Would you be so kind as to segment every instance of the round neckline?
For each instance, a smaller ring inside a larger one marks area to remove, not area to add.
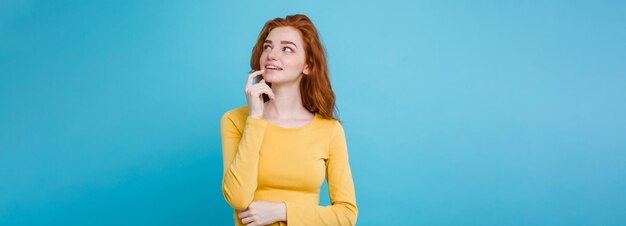
[[[313,119],[308,122],[307,124],[297,127],[285,127],[279,126],[268,121],[269,120],[262,119],[264,120],[268,123],[267,124],[273,127],[285,130],[294,130],[303,129],[308,127],[312,125],[317,119],[319,117],[317,113],[314,113],[314,115]]]

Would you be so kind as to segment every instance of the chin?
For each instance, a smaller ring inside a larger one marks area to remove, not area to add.
[[[274,79],[272,75],[269,75],[265,74],[264,73],[263,78],[266,82],[272,82]]]
[[[275,84],[280,83],[289,83],[297,80],[298,79],[289,78],[289,76],[282,73],[271,73],[269,74],[265,74],[264,73],[263,78],[266,82],[267,83],[271,83]]]
[[[265,79],[265,81],[271,83],[275,82],[279,82],[277,78],[275,77],[277,76],[276,73],[271,73],[273,74],[267,74],[263,75],[263,79]]]
[[[266,83],[276,84],[281,82],[274,79],[265,79]]]

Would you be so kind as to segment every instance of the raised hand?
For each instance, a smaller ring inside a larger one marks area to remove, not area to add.
[[[250,116],[258,119],[262,118],[263,114],[264,103],[262,94],[267,94],[270,99],[274,99],[275,96],[269,85],[266,84],[264,79],[260,80],[257,84],[253,84],[253,81],[256,76],[262,75],[265,71],[264,69],[262,70],[256,71],[249,74],[245,89],[245,92],[248,105],[249,113]]]

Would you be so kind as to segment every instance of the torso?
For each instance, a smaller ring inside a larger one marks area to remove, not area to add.
[[[308,112],[308,114],[301,117],[288,119],[283,119],[276,117],[263,115],[263,119],[277,126],[287,128],[295,128],[304,126],[310,123],[313,119],[315,115],[316,114],[312,113]]]

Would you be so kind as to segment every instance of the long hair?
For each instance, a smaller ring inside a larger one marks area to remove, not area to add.
[[[273,28],[288,26],[295,28],[300,32],[303,40],[305,53],[305,60],[309,67],[309,74],[302,76],[300,83],[300,89],[303,106],[310,112],[320,114],[323,118],[339,120],[336,115],[335,96],[331,87],[324,47],[321,42],[316,28],[307,16],[300,14],[290,15],[285,18],[276,18],[266,22],[259,35],[256,43],[253,48],[250,63],[251,68],[255,71],[260,70],[260,60],[263,50],[263,43]],[[264,101],[268,101],[269,97],[263,94]]]

